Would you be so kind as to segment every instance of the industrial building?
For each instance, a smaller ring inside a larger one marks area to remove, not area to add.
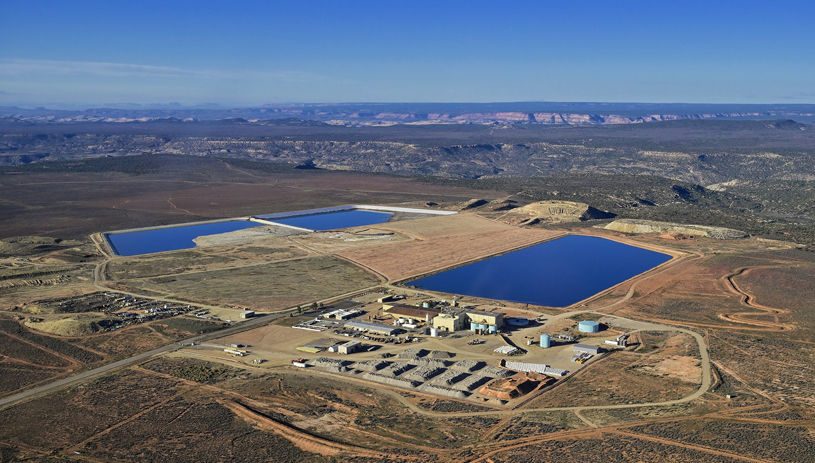
[[[383,313],[391,316],[396,319],[401,318],[419,320],[427,322],[440,314],[439,310],[428,308],[422,308],[413,306],[398,304],[383,304]]]
[[[588,333],[594,333],[600,331],[600,324],[595,321],[580,321],[578,324],[578,331]]]
[[[453,314],[443,313],[432,319],[432,324],[435,329],[442,329],[451,332],[464,329],[468,319],[465,314]]]
[[[474,310],[466,310],[464,311],[471,323],[476,323],[480,325],[485,325],[488,327],[495,327],[495,329],[501,329],[504,325],[504,314],[499,312],[490,312]],[[485,327],[481,327],[482,331]]]
[[[484,333],[495,333],[504,326],[504,314],[499,312],[489,312],[470,309],[458,310],[453,309],[437,315],[431,321],[434,328],[445,330],[450,332],[460,330],[467,329]]]
[[[350,354],[356,352],[361,349],[362,345],[359,341],[350,341],[343,344],[339,345],[337,352],[340,354]]]
[[[572,346],[575,353],[586,353],[594,355],[601,353],[602,349],[598,346],[582,344],[576,344]]]
[[[346,322],[345,327],[353,329],[359,331],[365,331],[389,336],[393,334],[400,329],[396,327],[385,326],[376,324],[357,321]]]
[[[250,310],[244,310],[244,311],[240,313],[239,317],[242,319],[244,319],[251,318],[255,316],[255,312]]]
[[[362,313],[362,310],[353,309],[349,310],[343,309],[339,309],[323,314],[322,317],[326,319],[332,319],[345,320],[356,316]]]

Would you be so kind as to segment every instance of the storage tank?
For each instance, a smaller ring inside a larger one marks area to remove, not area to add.
[[[438,328],[431,328],[430,331],[430,336],[433,337],[437,337],[439,336],[439,332]]]
[[[599,332],[599,328],[600,324],[594,321],[581,321],[578,325],[578,330],[581,332],[592,333]]]
[[[540,347],[543,348],[549,348],[550,346],[550,335],[546,334],[542,334],[540,338]]]
[[[479,324],[479,328],[483,331],[488,329],[488,325],[486,324]]]
[[[490,325],[488,328],[488,333],[493,334],[497,332],[497,327],[494,325]]]
[[[473,331],[477,331],[475,330],[479,329],[479,324],[475,322],[471,322],[470,330]]]

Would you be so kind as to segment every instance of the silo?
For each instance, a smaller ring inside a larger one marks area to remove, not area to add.
[[[540,347],[543,348],[549,348],[550,346],[550,335],[546,334],[542,334],[540,338]]]

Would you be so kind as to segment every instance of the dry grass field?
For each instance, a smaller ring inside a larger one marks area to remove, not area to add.
[[[81,239],[93,232],[197,221],[207,219],[242,216],[350,204],[386,204],[433,201],[461,201],[477,197],[500,197],[501,193],[422,183],[403,177],[386,177],[352,172],[300,171],[277,165],[259,164],[254,168],[236,167],[223,160],[187,156],[154,156],[144,165],[112,167],[110,171],[94,172],[26,172],[4,175],[0,190],[0,198],[15,198],[2,204],[0,215],[4,227],[0,230],[0,238],[37,235]]]
[[[661,340],[655,348],[646,354],[640,354],[636,352],[614,352],[606,354],[589,365],[567,381],[556,386],[527,405],[530,408],[572,406],[587,406],[655,402],[661,402],[678,399],[689,395],[698,389],[701,381],[701,373],[698,356],[694,351],[695,341],[685,334],[679,334]]]
[[[210,271],[193,272],[147,279],[118,281],[118,286],[137,291],[148,291],[168,297],[190,301],[239,307],[250,307],[258,310],[273,311],[308,302],[332,297],[378,284],[380,280],[359,267],[340,259],[323,256]]]

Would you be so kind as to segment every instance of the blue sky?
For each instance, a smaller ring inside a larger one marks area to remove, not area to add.
[[[556,101],[735,103],[815,103],[815,2],[795,1],[588,1],[576,2],[534,1],[307,1],[66,1],[0,0],[0,104],[90,106],[121,102],[244,105],[295,102],[451,102]]]

